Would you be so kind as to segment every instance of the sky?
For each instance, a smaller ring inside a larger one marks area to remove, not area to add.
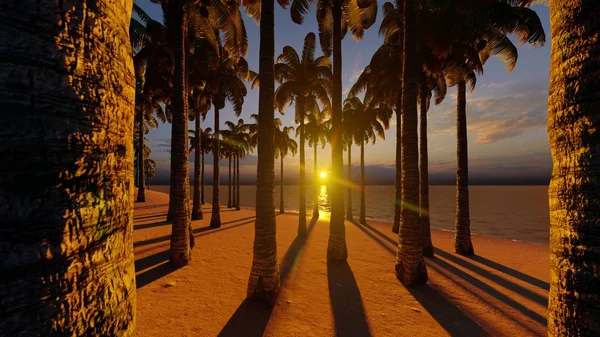
[[[549,10],[543,6],[532,6],[541,19],[546,33],[546,45],[535,48],[529,45],[517,45],[519,54],[517,64],[512,72],[506,72],[503,62],[493,57],[486,63],[483,75],[479,76],[475,90],[467,95],[467,113],[470,183],[475,184],[546,184],[549,180],[552,165],[546,130],[546,118],[549,75],[550,39]],[[456,167],[456,88],[449,88],[446,99],[439,105],[432,105],[428,115],[429,165],[431,184],[453,184]],[[343,98],[383,41],[378,32],[382,17],[381,2],[377,21],[364,35],[363,40],[355,41],[348,33],[342,44],[342,74]],[[384,140],[378,139],[376,144],[367,146],[365,157],[367,183],[379,184],[393,183],[395,150],[395,124],[391,125]],[[301,53],[304,37],[310,32],[318,33],[314,9],[307,14],[303,26],[291,22],[289,11],[276,5],[275,28],[275,56],[280,54],[284,46],[289,45]],[[170,164],[170,148],[171,124],[162,124],[147,135],[148,144],[152,150],[151,158],[157,162],[157,176],[153,183],[167,183]],[[250,123],[250,115],[258,112],[258,89],[248,91],[240,117],[235,116],[229,104],[221,112],[222,129],[226,120],[236,121],[241,118]],[[244,18],[249,42],[249,50],[246,58],[252,70],[258,71],[259,43],[259,26],[244,14]],[[252,182],[256,175],[256,158],[254,152],[241,161],[241,182]],[[296,183],[299,172],[299,157],[284,158],[284,182]],[[324,149],[318,148],[317,162],[320,171],[328,171],[331,167],[331,151],[328,144]],[[134,0],[153,18],[160,21],[162,17],[161,7],[146,0]],[[353,176],[357,176],[360,151],[358,146],[353,146],[352,153]],[[293,109],[287,109],[284,115],[279,115],[285,125],[293,125]],[[306,165],[310,176],[313,166],[313,150],[307,146]],[[213,158],[209,155],[205,157],[207,177],[211,176]],[[210,112],[202,125],[214,128],[213,116]],[[347,155],[344,153],[344,164],[347,165]],[[221,161],[222,168],[227,165],[227,161]],[[280,171],[276,165],[276,180]]]

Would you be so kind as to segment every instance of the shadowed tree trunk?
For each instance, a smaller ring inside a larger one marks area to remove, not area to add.
[[[313,149],[314,149],[314,153],[313,157],[314,161],[314,174],[313,181],[314,179],[313,186],[314,189],[313,194],[313,217],[319,218],[319,188],[320,186],[318,182],[319,176],[318,172],[317,157],[317,148],[318,144],[314,144]]]
[[[176,45],[175,50],[173,99],[172,126],[172,142],[170,195],[172,196],[172,229],[170,247],[170,262],[179,267],[188,264],[191,259],[191,243],[192,239],[189,206],[188,127],[188,112],[187,94],[185,86],[186,71],[185,64],[186,32],[187,32],[184,12],[182,5],[176,2],[170,7],[174,15],[176,30]]]
[[[128,30],[133,1],[111,2],[100,0],[94,3],[64,0],[60,2],[42,2],[2,1],[0,12],[0,102],[1,109],[0,148],[0,265],[0,285],[0,335],[9,336],[133,336],[135,328],[136,292],[132,232],[134,186],[133,171],[133,140],[135,83]]]
[[[348,166],[347,193],[348,197],[347,204],[346,220],[351,221],[353,220],[352,209],[352,195],[353,189],[352,174],[351,153],[352,143],[348,144]]]
[[[194,220],[198,220],[203,219],[203,215],[201,207],[200,193],[200,178],[200,159],[202,151],[201,146],[201,136],[202,132],[200,122],[201,124],[201,116],[197,114],[195,121],[195,128],[196,136],[195,140],[194,161],[194,183],[193,190],[194,188],[193,199],[193,205],[191,219]]]
[[[221,226],[220,211],[220,190],[219,192],[220,184],[219,168],[220,148],[220,137],[219,135],[220,131],[219,110],[215,105],[214,113],[215,117],[214,122],[214,128],[213,159],[213,187],[212,210],[212,214],[210,224],[210,228],[218,228]]]
[[[235,174],[236,180],[236,192],[237,190],[236,197],[236,201],[235,206],[236,204],[236,210],[240,210],[241,208],[241,204],[240,199],[241,201],[240,186],[240,159],[239,155],[236,155],[236,176]]]
[[[274,1],[265,0],[261,2],[259,72],[260,88],[259,92],[258,137],[258,146],[256,210],[255,235],[253,249],[253,258],[247,293],[247,297],[260,299],[272,306],[274,305],[280,290],[280,277],[277,258],[275,210],[273,201],[274,183],[274,130],[273,126],[274,110]]]
[[[417,0],[405,0],[404,5],[404,68],[403,75],[402,144],[402,201],[399,242],[396,258],[396,264],[395,269],[397,278],[404,284],[409,286],[426,283],[428,278],[426,267],[422,253],[421,229],[417,207],[419,199],[418,142],[417,129],[417,100],[418,68],[419,62],[416,47],[417,29],[416,14]]]
[[[464,80],[460,80],[457,86],[457,163],[456,186],[456,198],[457,202],[455,226],[456,230],[455,241],[455,252],[462,255],[474,255],[474,250],[471,240],[470,227],[469,202],[468,185],[468,156],[467,133],[466,106],[466,85]]]
[[[419,154],[420,158],[419,171],[419,202],[420,220],[422,228],[422,233],[423,255],[431,258],[434,254],[430,229],[429,202],[429,188],[428,165],[428,150],[427,127],[427,123],[428,89],[425,75],[422,73],[420,84],[420,110],[419,135],[420,139],[419,146]]]
[[[232,156],[229,156],[228,161],[228,169],[229,167],[228,176],[228,201],[227,208],[231,208],[232,206]],[[235,185],[234,188],[235,190]]]
[[[598,40],[600,29],[600,2],[592,0],[564,1],[551,0],[550,10],[552,41],[549,102],[548,107],[548,131],[553,163],[553,171],[549,189],[550,231],[550,263],[551,271],[548,314],[548,336],[600,336],[600,241],[599,221],[600,217],[600,123],[598,111],[600,104],[600,88],[598,80],[598,72],[600,68],[600,46]]]
[[[139,131],[138,136],[138,157],[137,155],[138,163],[138,187],[137,202],[145,202],[145,189],[144,185],[145,181],[144,172],[145,174],[144,159],[144,135],[143,131],[144,121],[144,115],[142,111],[140,111],[137,117],[138,121],[138,127]]]
[[[360,182],[361,186],[360,189],[361,193],[360,200],[360,213],[359,222],[362,224],[366,224],[366,204],[365,179],[364,156],[364,140],[361,140],[360,150]]]
[[[283,177],[283,155],[281,155],[280,160],[280,208],[279,212],[280,214],[284,214],[284,196]]]
[[[233,182],[232,199],[232,203],[230,207],[236,207],[237,205],[237,198],[238,200],[237,191],[237,181],[236,176],[237,178],[236,169],[237,158],[236,154],[232,155],[233,163],[233,172],[232,177]]]
[[[173,218],[173,200],[174,200],[172,192],[174,190],[172,190],[169,185],[169,204],[166,219],[166,221],[171,222]],[[173,147],[173,139],[171,136],[170,145],[171,150]],[[169,183],[171,184],[171,180],[170,181]],[[171,175],[170,178],[171,179]]]
[[[204,205],[205,203],[205,187],[204,189],[205,183],[205,173],[204,175],[205,169],[204,150],[202,150],[201,153],[201,163],[202,161],[201,172],[200,183],[201,205]]]
[[[341,43],[341,23],[342,17],[341,0],[333,0],[333,62],[333,79],[332,116],[331,138],[332,156],[332,180],[330,232],[327,251],[327,256],[328,262],[343,262],[347,260],[347,248],[345,238],[343,187],[343,159],[342,126],[341,73],[342,66]]]
[[[401,131],[402,123],[402,85],[400,84],[399,92],[396,107],[396,156],[395,161],[396,165],[395,180],[395,189],[394,212],[394,219],[392,231],[399,234],[401,209],[402,191],[401,173],[402,171],[402,129]]]
[[[296,106],[300,109],[299,113],[300,119],[300,141],[299,147],[300,157],[300,195],[298,235],[301,236],[305,236],[307,233],[306,218],[306,184],[305,151],[305,136],[304,130],[305,120],[305,113],[302,101],[297,99]]]

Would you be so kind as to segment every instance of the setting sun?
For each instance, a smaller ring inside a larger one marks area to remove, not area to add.
[[[320,174],[320,178],[323,179],[325,179],[327,176],[326,172],[321,172]]]

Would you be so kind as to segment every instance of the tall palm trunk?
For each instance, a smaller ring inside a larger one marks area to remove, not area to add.
[[[280,214],[284,214],[284,196],[283,177],[283,155],[281,155],[280,158],[280,208],[279,212]]]
[[[402,183],[401,179],[402,165],[402,95],[403,88],[401,83],[400,85],[399,92],[396,104],[396,153],[395,162],[396,166],[395,177],[395,189],[394,212],[394,219],[392,231],[399,234],[402,199]]]
[[[418,69],[419,61],[416,50],[417,34],[416,10],[417,0],[404,0],[404,61],[403,82],[402,155],[402,184],[403,188],[399,242],[397,253],[395,270],[397,278],[405,285],[423,284],[427,282],[427,272],[422,253],[421,229],[417,207],[419,199],[418,141],[417,130],[417,99]]]
[[[231,208],[232,206],[232,155],[228,156],[228,169],[229,167],[228,176],[228,203],[227,208]]]
[[[304,128],[305,122],[305,114],[303,105],[301,100],[297,100],[297,104],[296,106],[300,109],[299,113],[300,121],[300,142],[299,146],[300,156],[300,195],[298,235],[301,236],[305,236],[307,233],[306,218],[306,190],[305,155],[305,132]]]
[[[237,155],[233,154],[232,157],[233,167],[232,182],[233,186],[232,191],[232,203],[230,207],[236,207],[238,198],[237,191],[237,181],[236,177],[237,177],[236,171],[236,167],[237,159],[236,160]]]
[[[361,194],[360,198],[360,213],[359,222],[362,224],[366,224],[366,206],[365,179],[364,156],[364,140],[361,140],[360,150],[360,185],[361,183],[360,190]]]
[[[201,161],[202,165],[201,168],[200,187],[200,191],[201,197],[200,195],[201,201],[201,205],[205,204],[205,178],[205,173],[204,175],[205,169],[204,151],[202,148],[201,155]]]
[[[598,150],[600,146],[598,108],[599,104],[598,67],[600,63],[600,46],[598,42],[600,2],[592,0],[566,1],[551,0],[550,9],[552,43],[548,122],[549,139],[553,161],[553,172],[549,190],[550,228],[550,261],[551,271],[548,316],[548,336],[600,336],[600,295],[598,291],[600,284],[600,232],[598,228],[600,216],[600,154]]]
[[[429,188],[428,165],[428,147],[427,130],[428,88],[425,75],[422,73],[420,84],[420,106],[419,135],[420,139],[419,146],[419,154],[420,158],[419,165],[419,203],[420,219],[422,230],[423,255],[430,257],[434,255],[433,246],[431,238],[429,210]]]
[[[456,186],[456,198],[457,202],[455,226],[456,230],[455,241],[455,252],[462,255],[473,255],[474,251],[473,246],[471,241],[469,207],[468,180],[468,156],[467,133],[466,106],[466,89],[465,80],[460,80],[457,86],[457,163]]]
[[[260,38],[259,65],[259,80],[261,84],[259,92],[258,137],[257,189],[256,196],[256,216],[252,266],[248,284],[247,297],[252,298],[258,298],[273,306],[275,303],[280,290],[280,277],[277,259],[276,232],[276,221],[274,211],[273,195],[274,189],[274,130],[273,126],[274,110],[274,1],[261,1]]]
[[[318,143],[314,143],[313,146],[314,152],[313,156],[314,164],[314,176],[313,181],[314,179],[313,186],[314,189],[313,194],[313,217],[319,218],[319,186],[320,188],[318,181],[319,177],[318,173],[317,156],[317,149]]]
[[[348,170],[347,187],[347,197],[348,195],[347,204],[346,220],[352,221],[353,220],[352,209],[353,203],[352,199],[353,187],[352,176],[352,172],[351,149],[352,145],[351,141],[348,145],[347,153],[348,155],[348,165],[347,172]]]
[[[138,131],[139,129],[138,138],[138,150],[137,148],[138,156],[137,155],[138,163],[138,187],[137,202],[145,202],[145,186],[144,188],[145,179],[144,172],[145,174],[144,165],[144,134],[143,130],[144,124],[144,115],[141,110],[138,117]]]
[[[347,260],[347,249],[345,237],[344,211],[343,188],[343,157],[342,128],[341,71],[342,67],[341,42],[341,29],[342,11],[341,0],[333,0],[333,57],[334,61],[333,68],[333,72],[332,123],[331,143],[332,149],[332,175],[331,208],[330,231],[327,253],[327,258],[329,262],[342,262]]]
[[[236,197],[236,201],[235,206],[236,204],[236,210],[240,210],[241,209],[241,205],[240,201],[241,197],[240,190],[240,155],[236,155],[236,187],[237,185],[236,192],[237,190]]]
[[[213,187],[212,210],[212,214],[210,224],[210,228],[218,228],[221,226],[220,211],[220,180],[219,169],[220,147],[220,135],[219,137],[220,129],[219,110],[215,105],[214,114],[215,114],[214,125],[215,130],[214,133],[213,164]]]
[[[201,117],[198,113],[195,119],[195,130],[196,136],[195,140],[194,163],[194,168],[193,205],[191,219],[194,220],[198,220],[203,219],[203,215],[201,206],[200,193],[200,178],[200,159],[202,151],[201,146]]]
[[[172,192],[174,191],[173,190],[169,185],[169,202],[167,214],[166,219],[166,221],[171,222],[173,218],[173,208],[174,198]],[[170,148],[173,149],[173,145],[174,141],[173,137],[171,137],[170,144]],[[171,175],[170,174],[170,179],[171,179]],[[171,184],[171,180],[170,181],[170,186]]]
[[[170,262],[177,266],[187,265],[191,259],[190,239],[194,237],[190,235],[189,189],[188,144],[188,113],[187,94],[185,86],[186,71],[185,67],[186,57],[186,22],[183,7],[179,4],[175,3],[172,8],[174,15],[176,27],[176,39],[174,73],[174,84],[172,128],[171,179],[170,187],[172,199],[172,228],[170,250]]]
[[[0,132],[0,202],[2,206],[0,226],[0,271],[2,278],[0,289],[1,307],[0,334],[7,336],[39,336],[86,335],[133,336],[135,328],[136,294],[132,230],[134,186],[133,172],[134,76],[128,31],[133,1],[112,2],[101,0],[91,7],[88,2],[67,0],[34,5],[24,4],[20,1],[3,1],[0,10],[0,99],[2,126]]]

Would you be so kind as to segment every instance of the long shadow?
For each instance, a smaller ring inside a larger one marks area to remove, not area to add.
[[[144,221],[150,219],[157,218],[161,218],[166,216],[166,213],[164,212],[159,212],[161,213],[156,213],[143,215],[139,216],[134,216],[134,222],[137,221]]]
[[[280,267],[280,277],[282,288],[285,283],[293,268],[297,263],[301,252],[305,245],[311,232],[318,221],[318,217],[313,217],[310,222],[309,226],[307,228],[307,235],[303,237],[297,236],[292,243],[284,255]]]
[[[159,221],[159,222],[144,224],[142,224],[134,225],[134,230],[138,230],[150,228],[163,226],[168,225],[172,223],[171,221]]]
[[[255,216],[248,216],[250,217],[239,218],[225,222],[220,223],[223,225],[224,225],[241,221],[245,220],[254,219],[257,217]]]
[[[546,324],[546,318],[517,302],[508,296],[502,293],[493,287],[459,269],[440,259],[430,259],[429,262],[438,266],[454,274],[474,286],[479,288],[488,294],[495,297],[499,300],[521,312],[522,314],[526,315],[537,322],[544,325]]]
[[[168,202],[167,204],[159,204],[143,206],[135,206],[135,209],[145,209],[156,208],[161,207],[168,206]]]
[[[387,241],[397,246],[398,242],[398,241],[391,238],[374,227],[368,224],[369,223],[361,224],[355,220],[351,220],[350,222],[357,226],[366,228],[373,232]]]
[[[486,270],[469,262],[437,248],[434,248],[435,253],[442,257],[455,263],[480,275],[499,284],[504,287],[529,299],[545,307],[549,304],[547,298],[524,288],[500,276],[493,274]]]
[[[258,337],[263,336],[265,330],[273,310],[273,308],[268,306],[261,302],[245,299],[240,305],[218,335],[220,337],[240,337],[238,336]]]
[[[408,287],[406,288],[421,305],[451,336],[490,336],[486,331],[466,314],[433,288],[426,284],[418,287]]]
[[[173,266],[168,262],[169,256],[169,251],[167,250],[139,259],[135,261],[135,268],[136,272],[149,268],[151,268],[137,275],[136,276],[136,285],[138,289],[143,287],[148,284],[175,271],[177,268]]]
[[[389,252],[394,255],[396,254],[396,251],[383,242],[379,237],[375,235],[363,225],[362,225],[357,222],[353,220],[349,221],[366,234],[372,239],[378,243],[385,249]],[[390,238],[382,234],[381,232],[377,231],[378,232],[382,235],[389,241],[397,245],[397,243],[392,242]]]
[[[479,256],[472,256],[469,258],[489,267],[496,269],[499,271],[533,285],[544,290],[549,290],[549,283],[543,281],[531,276],[506,266],[500,264],[483,257]]]
[[[328,285],[336,334],[336,336],[371,336],[369,325],[367,321],[360,292],[350,266],[346,263],[335,264],[329,263],[327,265]]]

